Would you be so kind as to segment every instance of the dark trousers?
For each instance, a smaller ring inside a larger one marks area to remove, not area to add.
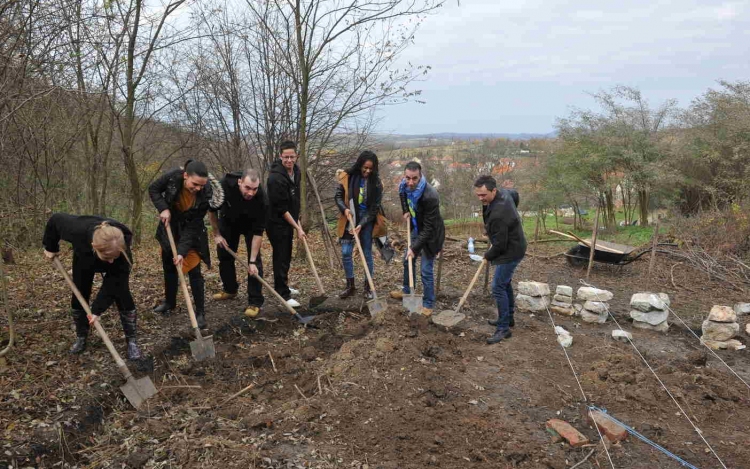
[[[288,284],[288,273],[291,265],[294,231],[290,225],[284,222],[284,224],[272,223],[267,226],[267,234],[271,244],[273,253],[274,290],[286,300],[291,299],[291,293]]]
[[[236,276],[235,260],[233,256],[222,247],[217,247],[217,253],[219,261],[219,270],[225,293],[235,294],[238,292],[239,286]],[[233,223],[221,218],[219,225],[221,235],[226,239],[230,249],[236,253],[239,245],[240,236],[244,236],[249,261],[250,259],[253,234],[241,226],[241,223]],[[251,306],[261,307],[264,302],[261,283],[255,278],[248,274],[247,281],[248,304]],[[256,259],[256,265],[260,277],[264,276],[260,250]]]
[[[171,251],[162,250],[161,254],[165,285],[165,302],[173,308],[176,306],[176,299],[179,286],[179,281],[177,269],[175,265]],[[204,281],[201,270],[201,265],[200,263],[188,273],[196,314],[203,314],[205,310]]]
[[[114,303],[118,308],[126,337],[135,337],[135,304],[129,288],[129,266],[120,263],[128,262],[121,258],[110,264],[97,260],[92,263],[89,259],[82,259],[74,253],[73,260],[73,281],[83,297],[88,303],[91,295],[94,277],[96,273],[101,273],[103,278],[102,284],[96,297],[90,307],[93,314],[100,315],[104,312]],[[88,335],[90,327],[83,307],[76,297],[72,294],[71,303],[72,315],[75,323],[77,336],[83,337]]]

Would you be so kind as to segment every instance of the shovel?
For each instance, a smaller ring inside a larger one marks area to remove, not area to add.
[[[134,408],[139,409],[145,400],[155,395],[157,391],[152,381],[148,376],[138,379],[134,378],[129,369],[116,350],[111,341],[98,320],[92,322],[95,328],[111,354],[115,360],[118,368],[126,380],[126,383],[120,388],[124,395]],[[54,257],[54,262],[57,268],[63,276],[79,302],[86,312],[89,319],[93,316],[88,304],[62,265],[58,257]]]
[[[368,309],[372,317],[375,317],[377,314],[387,310],[387,300],[378,298],[376,292],[374,284],[367,265],[358,234],[354,233],[354,237],[365,273],[370,289],[373,295],[373,299],[368,301],[367,302]],[[350,227],[354,228],[354,223],[351,214],[348,216]]]
[[[318,306],[329,298],[325,295],[325,290],[318,274],[306,239],[302,238],[303,243],[305,248],[306,254],[315,278],[319,290],[322,295],[311,297],[309,301],[309,307],[312,308]]]
[[[446,327],[451,327],[457,324],[465,318],[465,316],[460,310],[468,297],[468,296],[481,273],[487,263],[486,259],[482,259],[481,263],[476,272],[467,289],[461,298],[458,305],[455,310],[445,310],[436,315],[432,319],[433,323]]]
[[[314,316],[303,317],[290,306],[287,303],[263,278],[258,275],[252,275],[270,292],[271,292],[290,314],[301,324],[306,325],[314,319]],[[231,255],[247,270],[249,269],[249,265],[234,252],[228,248],[224,248]]]
[[[410,313],[418,313],[422,304],[422,295],[416,295],[414,292],[414,286],[413,265],[415,261],[414,258],[410,259],[407,258],[409,281],[409,286],[410,294],[404,294],[402,298],[402,306],[410,311]],[[407,231],[407,249],[411,249],[411,237],[410,233],[411,219],[406,219]]]
[[[190,320],[196,339],[190,343],[191,352],[193,357],[196,361],[201,361],[215,357],[215,349],[212,336],[203,337],[198,326],[192,302],[184,275],[180,266],[176,266],[182,291],[186,302]],[[176,259],[178,255],[170,225],[167,223],[166,228],[173,256]]]

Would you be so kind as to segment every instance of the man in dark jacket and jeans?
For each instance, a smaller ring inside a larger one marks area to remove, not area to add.
[[[491,246],[485,254],[484,258],[495,266],[492,289],[498,310],[498,318],[494,335],[487,339],[487,344],[494,344],[511,337],[510,327],[513,323],[513,310],[514,302],[513,291],[511,282],[514,271],[525,255],[527,244],[525,238],[521,219],[516,208],[518,197],[516,191],[498,190],[495,179],[487,175],[479,177],[474,184],[474,191],[483,206],[483,218],[486,230]]]
[[[216,300],[227,300],[236,297],[239,287],[236,276],[235,259],[225,248],[237,252],[241,235],[245,236],[249,267],[247,282],[248,304],[244,314],[252,319],[257,316],[264,301],[261,284],[255,276],[263,276],[263,270],[260,249],[265,228],[267,207],[264,190],[261,186],[259,173],[251,168],[241,172],[227,173],[220,183],[224,192],[224,202],[219,209],[209,208],[209,218],[213,232],[219,260],[219,271],[223,286],[223,291],[212,296]]]
[[[273,252],[274,289],[284,298],[289,306],[299,307],[300,303],[291,298],[292,294],[298,294],[296,290],[290,289],[288,285],[288,273],[291,263],[294,231],[301,238],[307,236],[298,221],[300,209],[300,181],[302,176],[299,168],[296,164],[297,156],[295,142],[285,141],[280,144],[280,157],[273,162],[266,185],[269,201],[269,214],[266,228]]]
[[[411,224],[411,248],[405,253],[404,266],[403,286],[402,291],[394,291],[389,294],[393,299],[402,299],[404,294],[410,294],[408,270],[408,262],[415,263],[415,258],[421,256],[421,278],[423,286],[423,300],[421,314],[430,317],[434,309],[435,294],[433,268],[435,258],[442,249],[445,236],[445,225],[440,213],[440,203],[438,193],[426,180],[419,163],[412,161],[405,166],[404,177],[399,187],[399,192],[403,213],[404,221],[409,220]],[[414,263],[412,271],[416,271]]]

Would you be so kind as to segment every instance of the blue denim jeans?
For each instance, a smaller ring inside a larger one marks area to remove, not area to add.
[[[434,276],[433,274],[435,257],[430,257],[422,250],[420,265],[421,269],[421,279],[423,287],[423,299],[422,304],[424,308],[434,309],[435,299]],[[407,294],[411,293],[409,286],[408,266],[405,251],[403,263],[404,268],[403,281],[403,292]],[[412,261],[412,267],[415,277],[416,277],[416,257]],[[412,233],[412,245],[417,237]],[[412,281],[416,284],[416,278]]]
[[[361,228],[359,235],[360,241],[371,276],[374,276],[374,268],[372,252],[372,236],[374,223],[367,223]],[[354,250],[355,242],[354,238],[341,238],[341,245],[342,259],[346,278],[354,278],[353,254]],[[365,214],[363,212],[360,216]]]
[[[513,273],[521,260],[516,260],[508,263],[496,265],[495,268],[492,286],[492,293],[495,299],[498,311],[498,316],[497,331],[505,331],[509,330],[510,319],[514,316],[514,296],[511,282]]]

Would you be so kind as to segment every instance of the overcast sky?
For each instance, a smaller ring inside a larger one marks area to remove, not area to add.
[[[404,134],[444,132],[521,132],[544,133],[553,131],[556,117],[568,115],[571,106],[590,108],[594,105],[588,94],[620,84],[638,87],[653,106],[673,97],[684,107],[709,88],[717,86],[717,80],[750,80],[750,2],[724,2],[683,0],[575,1],[534,0],[528,1],[481,0],[450,0],[445,7],[427,19],[417,34],[415,44],[405,52],[403,59],[433,67],[426,81],[417,84],[427,104],[410,103],[386,108],[381,112],[380,130]]]

